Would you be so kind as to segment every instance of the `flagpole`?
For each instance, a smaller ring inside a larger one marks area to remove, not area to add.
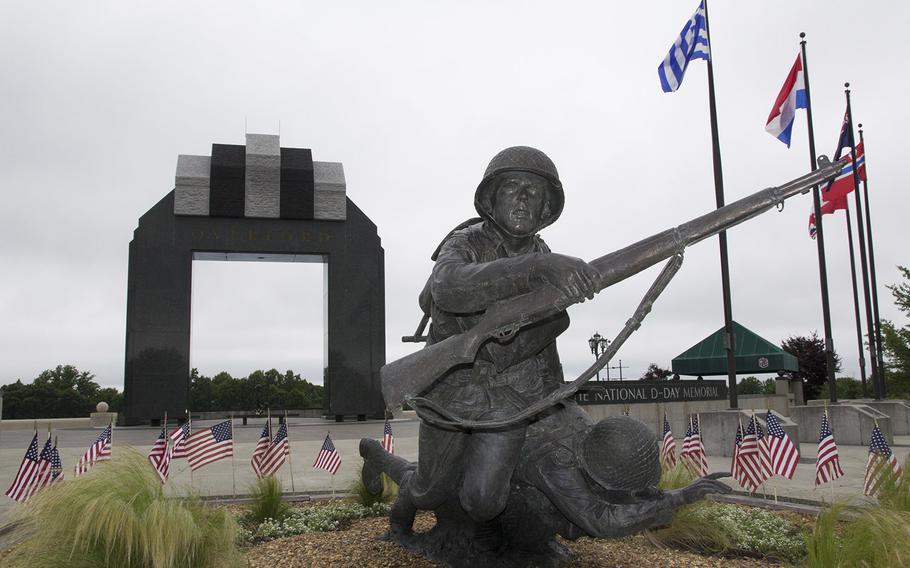
[[[727,363],[728,384],[730,408],[734,409],[738,408],[738,402],[736,390],[735,341],[732,324],[732,306],[726,231],[718,232],[720,255],[722,288],[725,332],[725,344]],[[714,50],[711,44],[711,38],[708,13],[708,0],[704,0],[706,36],[708,36],[709,54],[707,61],[710,117],[712,140],[712,149],[716,204],[717,208],[724,207],[723,175],[719,142],[713,69],[713,54]]]
[[[859,305],[858,286],[856,277],[855,262],[855,257],[852,232],[852,222],[850,218],[849,203],[845,195],[845,211],[848,241],[848,247],[850,263],[856,333],[858,350],[862,392],[864,399],[868,396],[865,367],[864,349],[862,343],[862,335],[861,318]]]
[[[871,223],[871,208],[869,198],[866,178],[862,179],[863,191],[863,198],[865,202],[865,206],[866,228],[868,240],[869,263],[874,322],[875,326],[875,341],[877,350],[879,377],[882,397],[885,397],[885,388],[883,352],[881,334],[881,326],[877,290],[876,274]],[[858,126],[860,138],[860,143],[864,145],[864,136],[861,122]]]
[[[287,435],[288,459],[289,468],[291,477],[292,493],[296,493],[294,477],[293,469],[292,454],[290,446],[289,427],[288,422],[287,411],[285,408],[285,417],[284,422],[286,430]]]
[[[868,264],[866,252],[865,231],[863,225],[863,219],[862,202],[859,190],[858,168],[856,162],[855,138],[854,137],[849,83],[845,83],[845,91],[847,106],[848,135],[851,147],[851,154],[856,207],[857,229],[859,244],[865,308],[870,347],[870,359],[873,381],[874,396],[877,401],[883,398],[883,390],[879,380],[875,350],[874,332],[869,282]]]
[[[188,426],[189,432],[191,436],[192,433],[192,421],[190,409],[186,409]],[[194,480],[193,469],[190,465],[190,472],[191,488],[195,487],[194,486]]]
[[[235,448],[235,440],[233,426],[233,415],[234,417],[233,410],[230,415],[231,425],[231,433],[232,453],[231,457],[232,471],[232,493],[235,498],[236,496],[236,478],[235,457],[236,453]]]
[[[814,209],[816,221],[816,238],[823,317],[826,370],[829,389],[829,398],[832,403],[837,403],[833,338],[831,324],[829,297],[827,281],[827,274],[820,195],[819,188],[816,184],[812,191]],[[801,55],[806,99],[806,112],[810,158],[810,165],[813,172],[817,169],[817,158],[815,144],[807,58],[805,33],[801,31],[800,36]]]

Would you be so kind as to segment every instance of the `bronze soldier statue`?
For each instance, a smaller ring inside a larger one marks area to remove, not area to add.
[[[537,232],[556,221],[563,210],[564,194],[555,165],[542,151],[520,145],[503,150],[492,159],[476,191],[474,201],[480,220],[450,234],[435,253],[435,267],[420,297],[421,308],[432,317],[427,344],[433,344],[471,328],[491,304],[547,285],[555,287],[575,302],[591,298],[598,288],[599,272],[578,258],[551,253]],[[419,436],[419,463],[416,470],[403,477],[391,519],[393,531],[410,531],[416,509],[433,510],[455,494],[465,514],[476,522],[487,522],[502,513],[508,499],[510,479],[525,439],[526,422],[501,431],[468,433],[421,424]],[[568,327],[568,317],[564,311],[518,333],[511,341],[501,344],[490,342],[479,353],[473,365],[451,369],[426,392],[424,396],[463,418],[487,420],[510,416],[556,388],[563,380],[554,338]]]

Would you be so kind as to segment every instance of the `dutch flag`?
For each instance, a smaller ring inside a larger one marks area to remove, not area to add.
[[[798,55],[776,99],[765,128],[768,132],[787,145],[789,149],[796,108],[807,108],[807,99],[803,67],[800,54]]]

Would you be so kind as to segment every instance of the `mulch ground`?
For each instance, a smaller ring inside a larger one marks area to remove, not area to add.
[[[245,555],[251,566],[256,568],[289,567],[334,567],[427,568],[441,566],[393,543],[377,540],[387,530],[388,520],[385,516],[354,521],[343,530],[323,533],[311,533],[272,541],[250,548]],[[584,568],[710,568],[719,567],[748,568],[787,566],[764,559],[708,557],[672,549],[660,549],[650,545],[642,535],[613,540],[601,540],[585,538],[566,543],[576,555],[572,566]],[[419,514],[414,527],[418,532],[431,529],[435,521],[430,513]]]

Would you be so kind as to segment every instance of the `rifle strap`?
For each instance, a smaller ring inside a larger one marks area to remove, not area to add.
[[[575,380],[562,386],[528,407],[508,418],[496,420],[467,420],[456,416],[435,402],[424,397],[405,397],[406,402],[413,408],[421,419],[429,424],[442,429],[452,429],[472,431],[490,431],[510,428],[560,403],[567,398],[573,396],[581,386],[590,380],[603,367],[609,362],[628,337],[638,329],[644,319],[651,310],[654,302],[664,290],[683,263],[683,255],[681,250],[669,260],[644,296],[631,317],[600,357]]]

